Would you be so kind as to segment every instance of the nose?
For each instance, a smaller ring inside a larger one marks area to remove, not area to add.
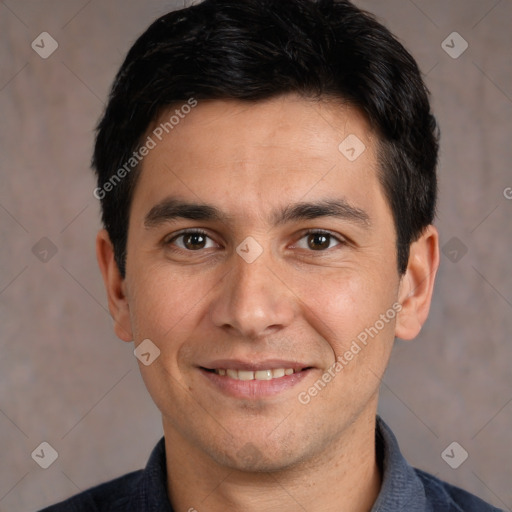
[[[219,284],[215,297],[211,304],[211,321],[218,327],[228,331],[235,336],[253,340],[278,332],[291,324],[297,312],[296,297],[291,288],[291,283],[287,283],[282,267],[276,262],[269,250],[262,253],[256,260],[250,263],[245,260],[236,253],[232,256],[231,270],[227,273]]]

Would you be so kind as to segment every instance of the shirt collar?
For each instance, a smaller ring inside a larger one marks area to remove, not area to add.
[[[432,510],[428,506],[423,484],[413,468],[407,463],[400,450],[396,439],[391,430],[379,416],[377,416],[376,431],[376,444],[377,458],[380,463],[382,472],[382,483],[380,492],[371,512],[398,512],[402,511],[413,512],[424,512]]]
[[[141,500],[144,504],[143,510],[146,512],[174,512],[170,504],[167,492],[167,475],[165,445],[165,439],[163,436],[152,452],[144,472],[143,477],[140,496]]]

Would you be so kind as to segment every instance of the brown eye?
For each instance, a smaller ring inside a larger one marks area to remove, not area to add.
[[[203,249],[206,242],[206,237],[198,232],[193,234],[188,234],[183,237],[183,244],[187,249],[192,250]]]
[[[327,250],[339,245],[345,245],[345,241],[341,236],[337,237],[329,232],[318,230],[312,230],[305,233],[296,245],[299,248],[318,252]]]
[[[313,234],[309,234],[307,240],[309,248],[313,250],[323,250],[329,248],[330,242],[330,236],[322,233],[315,233]]]
[[[206,248],[210,248],[215,247],[216,244],[213,242],[207,234],[200,231],[188,231],[180,234],[174,237],[165,243],[168,245],[175,245],[179,248],[183,250],[190,251],[198,251]]]

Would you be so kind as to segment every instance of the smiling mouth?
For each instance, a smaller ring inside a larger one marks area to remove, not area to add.
[[[214,373],[217,375],[230,378],[235,380],[246,381],[256,380],[263,381],[267,381],[277,379],[310,369],[308,368],[297,369],[289,368],[281,368],[271,369],[252,371],[248,370],[226,369],[212,369],[202,368],[210,373]]]

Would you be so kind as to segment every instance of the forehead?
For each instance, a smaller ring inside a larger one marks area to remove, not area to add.
[[[301,200],[312,200],[317,197],[349,200],[356,203],[373,203],[376,208],[382,197],[377,172],[376,146],[377,138],[364,116],[355,108],[340,102],[308,100],[293,94],[259,102],[245,102],[234,100],[216,100],[200,101],[194,108],[181,111],[179,104],[163,114],[145,134],[154,140],[155,146],[144,159],[131,210],[149,208],[169,195],[192,199],[197,202],[216,203],[234,215],[243,213],[246,219],[262,215],[263,209]]]

